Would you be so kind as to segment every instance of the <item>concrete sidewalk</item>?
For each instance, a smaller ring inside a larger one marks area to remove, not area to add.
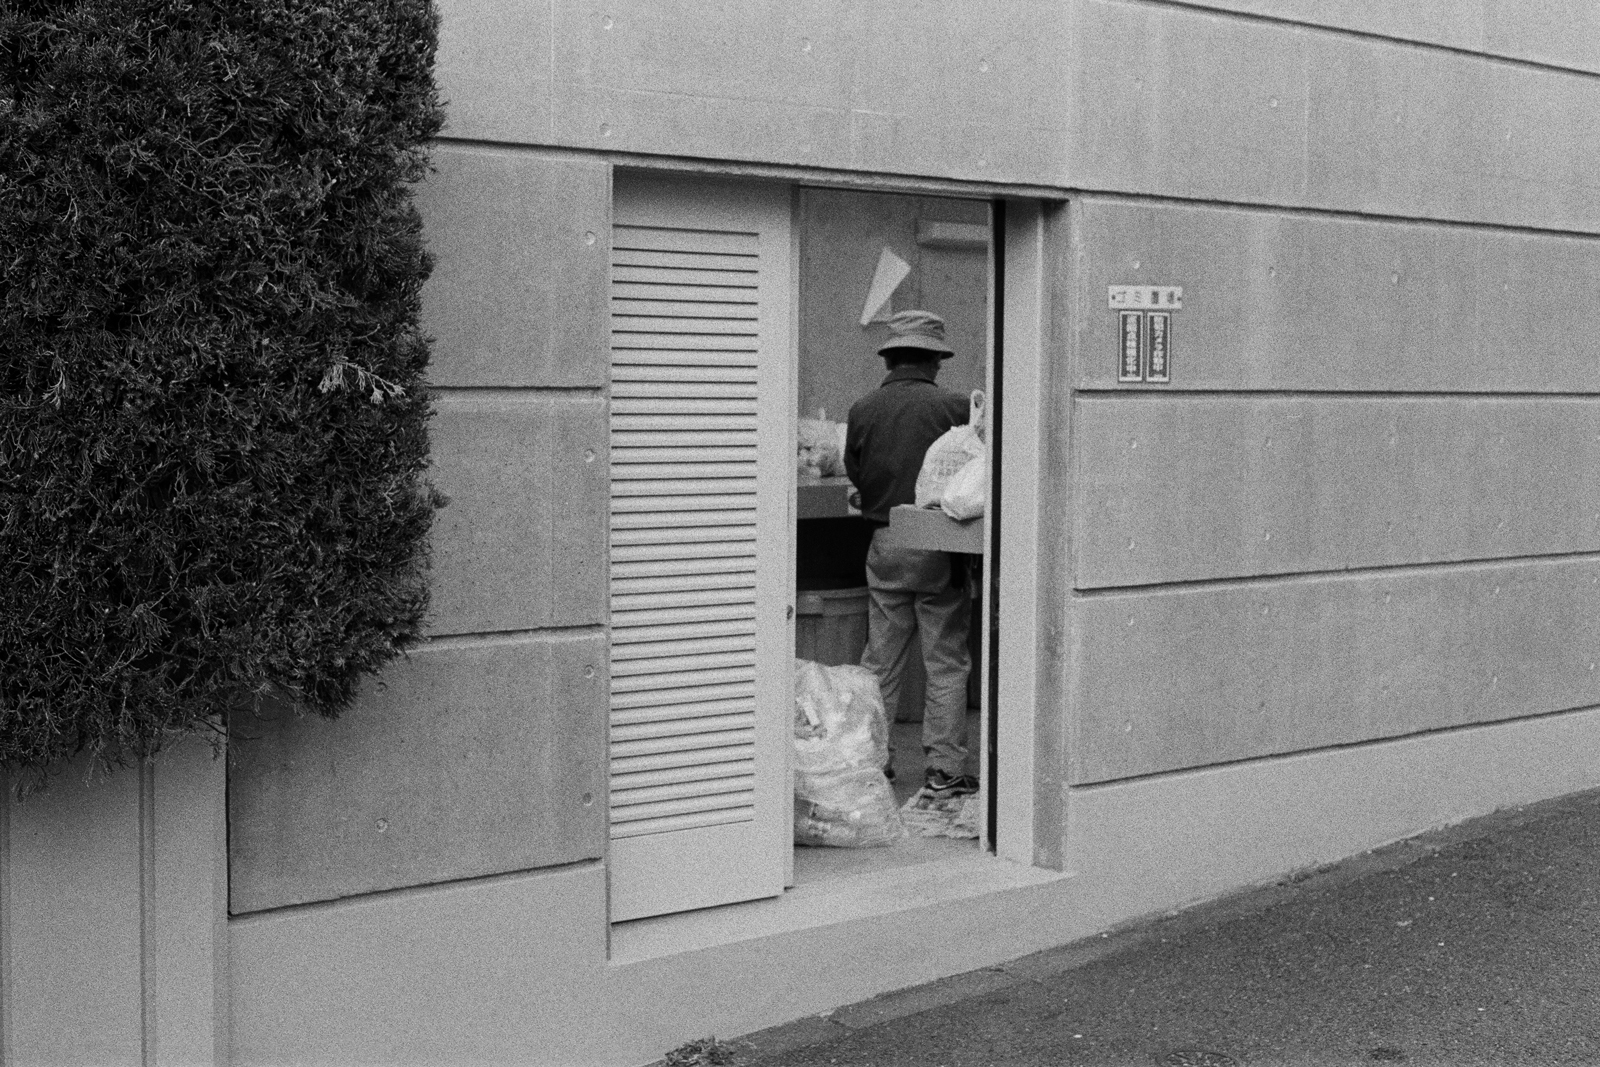
[[[1487,816],[1259,888],[1013,962],[897,993],[735,1040],[679,1061],[784,1067],[864,1065],[871,1067],[975,1067],[979,1065],[1346,1065],[1391,1062],[1437,1065],[1600,1065],[1600,790]]]

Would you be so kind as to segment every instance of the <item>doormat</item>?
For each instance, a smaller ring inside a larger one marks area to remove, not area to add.
[[[925,837],[939,837],[963,839],[974,839],[978,837],[977,821],[979,808],[978,797],[973,795],[938,798],[931,795],[924,789],[910,797],[900,809],[902,819],[910,833]]]

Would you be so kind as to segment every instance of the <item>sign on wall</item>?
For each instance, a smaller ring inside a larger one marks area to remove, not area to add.
[[[1126,383],[1168,384],[1171,380],[1172,340],[1172,313],[1182,308],[1182,288],[1175,286],[1122,286],[1108,286],[1108,306],[1118,314],[1118,382]]]

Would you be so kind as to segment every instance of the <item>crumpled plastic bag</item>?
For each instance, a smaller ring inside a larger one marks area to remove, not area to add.
[[[940,507],[950,518],[961,521],[983,516],[986,507],[988,475],[986,457],[980,453],[960,469],[946,484],[940,499]]]
[[[846,474],[843,456],[846,424],[828,421],[825,410],[818,409],[817,418],[800,418],[797,423],[797,470],[799,474],[816,477],[839,476]]]
[[[842,847],[881,847],[907,836],[893,792],[882,770],[887,760],[887,719],[876,679],[870,670],[857,666],[828,666],[797,659],[795,678],[794,754],[795,759],[794,835],[796,844]]]
[[[981,391],[974,391],[971,398],[971,421],[964,425],[952,427],[931,444],[926,453],[915,484],[915,506],[920,507],[939,507],[948,482],[975,458],[984,455],[982,424],[984,413],[984,399]]]

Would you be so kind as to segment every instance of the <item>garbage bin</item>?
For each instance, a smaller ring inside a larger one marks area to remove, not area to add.
[[[863,586],[837,589],[801,589],[797,591],[795,640],[797,657],[830,666],[859,664],[866,643],[868,590]]]
[[[867,640],[868,590],[864,585],[838,588],[798,589],[796,596],[795,643],[797,657],[828,665],[854,665],[860,662]],[[922,718],[925,683],[920,647],[911,648],[902,682],[899,709],[893,709],[895,722],[919,722]]]

